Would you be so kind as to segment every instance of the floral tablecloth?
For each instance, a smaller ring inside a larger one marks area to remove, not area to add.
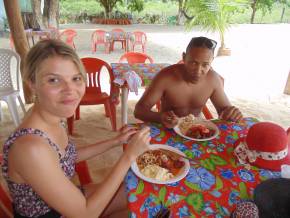
[[[163,63],[138,63],[134,64],[122,63],[111,63],[112,68],[114,76],[117,78],[122,79],[124,79],[124,74],[129,71],[134,71],[139,75],[142,80],[142,86],[148,86],[151,82],[155,75],[162,69],[170,65],[171,64]]]
[[[130,170],[127,175],[125,181],[128,198],[128,205],[131,217],[153,217],[161,208],[166,207],[170,209],[171,213],[171,217],[229,217],[237,202],[242,199],[250,199],[257,184],[266,179],[280,177],[280,172],[274,172],[253,167],[247,169],[243,166],[238,165],[233,153],[233,145],[239,137],[245,137],[250,126],[259,121],[252,118],[246,118],[238,124],[219,120],[214,121],[220,130],[220,134],[214,139],[209,141],[199,142],[187,140],[182,138],[171,129],[167,129],[159,124],[150,124],[152,137],[151,144],[166,144],[179,149],[193,160],[189,162],[191,167],[186,177],[180,181],[172,184],[164,185],[152,184],[140,179]]]

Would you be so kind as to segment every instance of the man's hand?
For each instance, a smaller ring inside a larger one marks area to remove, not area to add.
[[[125,143],[139,130],[135,127],[131,127],[126,125],[124,126],[119,130],[119,134],[116,138],[120,144]]]
[[[178,120],[178,118],[173,111],[168,111],[166,112],[161,112],[161,122],[164,126],[168,128],[173,128],[176,124],[177,126]]]
[[[222,112],[220,113],[219,118],[220,119],[221,119],[234,122],[239,122],[243,117],[243,116],[239,109],[233,106],[229,106],[225,108],[224,108]]]

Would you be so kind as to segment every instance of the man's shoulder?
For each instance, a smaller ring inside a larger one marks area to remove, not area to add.
[[[174,78],[175,79],[177,78],[182,74],[180,73],[182,69],[181,70],[181,66],[177,64],[172,64],[174,65],[171,65],[162,69],[158,74],[158,77],[161,79],[165,78],[170,79]]]

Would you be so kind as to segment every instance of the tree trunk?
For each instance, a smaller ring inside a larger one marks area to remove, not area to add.
[[[178,11],[177,20],[176,24],[179,25],[180,25],[182,13],[182,11],[183,7],[182,9],[183,0],[178,0]]]
[[[58,28],[59,12],[59,0],[50,0],[49,10],[48,23],[48,27],[54,27]]]
[[[20,66],[21,74],[23,73],[23,61],[25,58],[29,49],[29,48],[23,24],[21,17],[20,8],[18,2],[18,0],[4,0],[4,4],[7,17],[10,29],[16,52],[20,55],[22,61],[21,62]],[[23,87],[24,95],[26,103],[31,103],[31,94],[30,90],[27,85],[23,82]]]
[[[251,3],[252,12],[251,19],[250,23],[253,24],[254,22],[255,15],[257,8],[256,9],[257,0],[254,0],[252,4]]]
[[[48,28],[49,12],[50,0],[44,0],[44,5],[43,12],[42,21],[45,28]]]
[[[282,10],[280,21],[282,24],[283,20],[285,11],[285,5]]]
[[[32,9],[34,18],[35,26],[41,27],[40,28],[40,29],[44,29],[44,26],[42,20],[41,5],[41,0],[32,0]]]

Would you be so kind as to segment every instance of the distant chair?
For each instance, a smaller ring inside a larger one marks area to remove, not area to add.
[[[100,44],[104,44],[106,53],[109,53],[110,51],[110,42],[107,40],[106,35],[107,32],[103,30],[95,30],[92,34],[91,38],[92,48],[92,52],[96,52],[97,48],[97,45]]]
[[[81,59],[86,71],[87,75],[87,84],[85,93],[83,97],[80,102],[80,103],[75,112],[75,116],[73,116],[67,119],[68,128],[69,134],[73,134],[73,127],[74,119],[78,120],[80,117],[80,105],[94,105],[103,104],[105,108],[105,112],[106,116],[110,118],[112,128],[115,132],[117,128],[116,121],[116,106],[112,100],[112,96],[114,85],[113,86],[114,76],[112,70],[109,64],[104,61],[100,59],[96,58],[87,57]],[[109,73],[110,79],[110,95],[102,91],[101,84],[101,78],[104,73]]]
[[[120,28],[114,28],[116,29],[112,29],[111,34],[112,34],[111,49],[113,52],[114,48],[114,43],[117,42],[121,42],[122,45],[122,49],[126,49],[126,34],[124,30]]]
[[[0,121],[2,117],[1,105],[1,101],[5,101],[7,103],[10,113],[15,125],[18,126],[20,123],[20,119],[18,113],[16,101],[17,98],[23,111],[23,113],[26,113],[25,108],[20,96],[20,87],[19,83],[20,79],[20,59],[19,55],[15,52],[11,50],[7,49],[0,49]],[[11,66],[13,58],[16,60],[16,64],[15,73],[14,71],[12,75],[11,68]],[[16,77],[17,85],[16,89],[14,88],[12,80],[13,76],[15,76]]]
[[[65,43],[69,45],[75,49],[76,49],[74,41],[74,39],[77,35],[77,32],[75,30],[71,29],[68,29],[64,30],[64,31],[60,33],[59,38],[60,39],[65,42]]]
[[[154,62],[152,58],[148,55],[144,53],[134,52],[128,52],[124,54],[120,57],[119,61],[120,63],[123,62],[128,62],[129,64],[140,63],[144,63],[148,60],[151,64],[152,63]]]
[[[147,41],[147,37],[145,33],[141,31],[136,31],[132,33],[133,38],[131,42],[132,44],[132,50],[134,51],[136,45],[141,45],[142,49],[142,52],[145,53],[145,48]]]

